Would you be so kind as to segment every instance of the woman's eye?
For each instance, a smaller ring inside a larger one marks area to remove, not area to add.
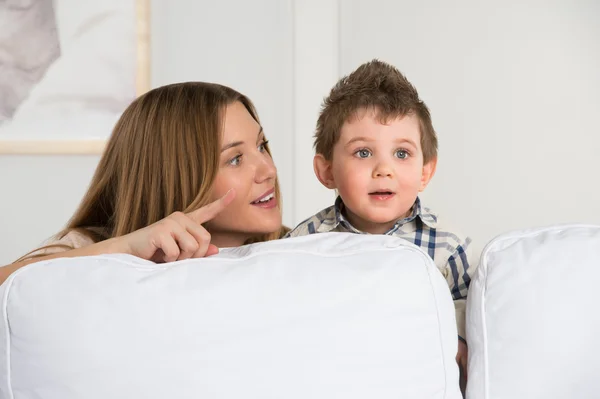
[[[403,150],[397,150],[395,154],[396,157],[402,159],[406,159],[408,156],[409,155],[407,151]]]
[[[233,158],[228,162],[229,165],[236,166],[240,164],[242,155],[240,154]]]
[[[357,151],[356,150],[355,154],[357,157],[362,158],[368,158],[371,154],[372,153],[368,150],[366,149],[361,149]]]
[[[266,147],[268,143],[268,141],[265,141],[261,143],[258,147],[258,149],[261,153],[266,151]]]

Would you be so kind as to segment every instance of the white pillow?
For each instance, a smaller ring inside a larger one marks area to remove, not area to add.
[[[215,257],[158,265],[126,255],[62,259],[33,264],[14,273],[3,286],[3,319],[0,325],[0,397],[59,399],[154,398],[420,398],[460,398],[455,358],[457,344],[453,305],[446,282],[426,253],[403,240],[391,237],[330,233],[258,244],[225,251]]]
[[[480,265],[471,284],[467,308],[467,336],[469,344],[469,379],[466,398],[477,399],[533,399],[600,398],[600,340],[600,314],[598,310],[600,274],[600,226],[569,225],[515,232],[500,236],[488,244],[482,253]]]

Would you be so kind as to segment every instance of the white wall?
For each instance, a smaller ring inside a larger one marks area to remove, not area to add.
[[[286,208],[293,209],[294,199],[292,195],[293,171],[293,153],[289,135],[293,130],[293,47],[289,45],[293,40],[292,1],[266,0],[245,1],[235,0],[217,2],[199,1],[186,3],[186,9],[175,7],[170,2],[157,0],[152,3],[152,87],[175,82],[194,80],[217,82],[230,86],[249,96],[256,106],[267,137],[270,141],[281,182]],[[286,223],[292,222],[286,213]]]
[[[477,0],[404,2],[351,0],[341,3],[341,71],[345,74],[370,57],[379,57],[397,65],[416,86],[431,109],[434,125],[440,138],[440,157],[437,174],[425,195],[426,202],[444,216],[450,217],[461,230],[474,237],[476,246],[480,247],[497,234],[510,229],[566,222],[600,223],[600,187],[596,182],[600,164],[600,23],[600,2],[583,0],[514,0],[498,2],[481,2]]]
[[[464,0],[449,3],[441,0],[416,2],[383,0],[303,0],[231,0],[218,2],[173,0],[152,0],[152,82],[154,86],[183,80],[204,80],[224,83],[249,95],[256,104],[272,145],[281,180],[284,198],[284,222],[292,225],[332,202],[333,196],[319,185],[312,173],[312,135],[321,101],[338,78],[374,56],[396,64],[417,87],[430,108],[440,139],[440,161],[437,175],[425,195],[425,201],[474,239],[478,248],[497,233],[516,228],[572,221],[600,223],[600,188],[595,182],[600,163],[596,155],[600,149],[600,122],[596,116],[600,108],[600,24],[600,3],[592,0],[510,1],[492,3]],[[0,156],[0,264],[9,262],[58,230],[65,223],[84,193],[98,157],[36,157]]]
[[[49,156],[10,156],[0,155],[0,265],[8,263],[34,248],[41,242],[61,229],[75,209],[86,189],[98,161],[98,156],[53,157]]]

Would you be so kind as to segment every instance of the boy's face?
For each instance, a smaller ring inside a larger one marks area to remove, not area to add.
[[[380,123],[374,110],[363,110],[358,112],[357,116],[343,125],[339,140],[334,146],[332,160],[328,162],[322,155],[316,154],[314,162],[315,172],[322,183],[330,189],[337,189],[346,207],[346,216],[352,225],[359,230],[375,234],[387,232],[397,220],[408,216],[419,192],[425,188],[435,171],[436,159],[424,165],[420,139],[419,121],[413,114],[392,120],[385,124]]]

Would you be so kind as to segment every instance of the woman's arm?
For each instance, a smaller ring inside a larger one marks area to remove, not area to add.
[[[208,256],[218,253],[218,248],[210,243],[211,237],[202,224],[212,219],[226,207],[235,198],[235,191],[231,190],[221,198],[205,206],[187,214],[176,212],[156,223],[126,235],[112,238],[87,246],[50,255],[37,257],[14,263],[0,268],[0,284],[4,283],[11,274],[22,267],[33,263],[58,258],[88,256],[104,254],[123,253],[128,254],[156,262],[172,262],[178,260]]]
[[[84,247],[66,251],[44,256],[41,256],[10,264],[2,267],[0,267],[0,285],[15,271],[29,264],[51,259],[68,257],[91,256],[95,255],[115,253],[120,253],[124,251],[118,240],[113,239],[109,239],[104,241],[90,245]]]

